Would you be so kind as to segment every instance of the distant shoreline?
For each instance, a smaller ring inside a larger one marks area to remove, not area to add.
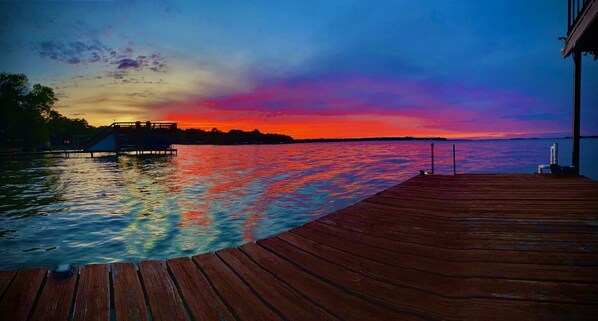
[[[441,137],[415,137],[408,136],[404,137],[380,137],[358,138],[327,138],[305,139],[294,139],[293,143],[300,143],[323,142],[336,142],[359,141],[411,141],[415,140],[418,141],[422,140],[427,141],[445,141],[448,139]]]
[[[409,136],[405,137],[379,137],[357,138],[326,138],[304,139],[293,139],[292,141],[268,142],[250,142],[228,143],[213,143],[191,142],[187,142],[173,143],[177,145],[267,145],[290,144],[317,143],[346,142],[373,141],[448,141],[448,138],[438,137],[412,137]]]
[[[498,140],[503,141],[532,140],[540,140],[544,139],[548,140],[553,139],[571,139],[571,137],[554,137],[540,138],[536,137],[528,138],[496,138],[474,139],[463,139],[465,138],[450,139],[442,137],[413,137],[407,136],[405,137],[379,137],[357,138],[326,138],[304,139],[295,139],[290,142],[274,142],[240,143],[224,144],[202,143],[174,143],[177,145],[221,145],[225,146],[238,145],[268,145],[291,144],[314,143],[352,142],[379,141],[432,141],[430,142],[438,141],[442,142],[459,141],[494,141]],[[598,138],[597,134],[592,136],[581,136],[582,139],[594,139]]]
[[[355,138],[330,138],[294,139],[291,141],[242,142],[234,143],[214,143],[192,142],[174,142],[173,145],[203,145],[226,146],[259,145],[270,145],[293,144],[316,143],[354,142],[383,141],[418,141],[441,142],[457,142],[461,141],[465,142],[476,141],[512,141],[535,140],[569,139],[573,138],[569,136],[563,137],[555,137],[541,138],[537,137],[525,138],[497,138],[475,139],[466,139],[462,138],[454,139],[450,139],[442,137],[416,137],[407,136],[403,137],[377,137]],[[44,154],[48,154],[43,151],[33,151],[25,152],[17,150],[5,149],[0,148],[0,159],[8,156],[12,157],[21,155]],[[72,149],[68,149],[63,147],[59,148],[49,153],[62,153],[78,150]],[[598,139],[598,135],[589,135],[587,136],[581,136],[581,139]]]

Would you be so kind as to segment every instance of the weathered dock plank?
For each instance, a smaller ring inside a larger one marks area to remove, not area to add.
[[[77,278],[76,276],[68,278],[59,279],[48,277],[45,284],[34,313],[31,319],[33,321],[59,321],[68,320],[74,295]],[[74,274],[78,273],[75,269]]]
[[[364,244],[374,247],[373,253],[378,253],[382,256],[389,255],[388,250],[396,255],[404,255],[396,260],[413,262],[409,264],[420,264],[429,263],[429,268],[446,263],[455,262],[471,263],[488,262],[557,265],[570,265],[574,261],[577,265],[596,266],[596,255],[591,253],[571,253],[518,251],[505,249],[495,250],[483,250],[469,249],[465,251],[460,249],[438,248],[424,244],[415,243],[409,238],[397,241],[349,229],[345,229],[332,225],[324,224],[321,220],[305,224],[304,227],[316,230],[341,239],[345,245],[355,245]]]
[[[234,255],[240,251],[231,249],[228,249],[217,252],[218,256],[241,277],[242,277],[247,284],[263,298],[289,319],[302,320],[312,320],[315,318],[319,320],[334,320],[336,319],[316,305],[292,289],[280,282],[253,262],[247,257],[243,255]]]
[[[5,291],[14,277],[16,273],[16,271],[0,271],[0,299],[1,299]]]
[[[153,320],[160,321],[188,321],[189,319],[183,306],[182,301],[174,284],[168,274],[165,263],[161,261],[152,260],[150,261],[143,261],[139,263],[139,267],[143,280]]]
[[[353,294],[367,299],[377,304],[382,305],[397,312],[415,316],[426,319],[433,318],[442,318],[437,312],[439,302],[424,302],[417,292],[402,288],[364,275],[353,271],[327,260],[318,257],[304,251],[278,238],[275,237],[262,240],[257,243],[280,256],[290,261],[295,265],[300,267],[309,273],[334,284]],[[420,309],[419,306],[430,305],[429,309]],[[447,305],[447,309],[453,309],[453,308]]]
[[[253,290],[243,283],[233,271],[213,253],[206,254],[193,257],[193,259],[203,271],[211,281],[214,287],[218,292],[237,317],[244,320],[258,319],[265,320],[283,320],[280,316],[263,303]]]
[[[92,264],[81,267],[75,302],[74,315],[73,321],[106,321],[110,320],[110,304],[109,281],[109,265],[105,264]]]
[[[299,292],[322,306],[333,314],[344,320],[358,320],[377,319],[381,320],[406,319],[407,316],[399,314],[393,311],[381,307],[361,298],[354,296],[347,292],[306,272],[280,257],[260,246],[255,243],[250,243],[240,247],[241,251],[247,255],[264,269]]]
[[[547,320],[588,320],[598,314],[598,183],[582,177],[557,177],[538,175],[475,174],[448,176],[435,175],[416,177],[314,221],[275,236],[242,246],[187,258],[177,258],[166,261],[141,261],[138,272],[132,263],[112,263],[112,287],[109,286],[109,265],[83,265],[79,276],[61,280],[50,279],[46,270],[0,271],[0,320],[110,320],[110,307],[114,310],[112,320],[275,320],[279,319],[302,320],[419,320],[423,319],[470,320],[538,319]]]
[[[115,315],[117,321],[144,321],[149,319],[142,289],[137,272],[133,263],[116,263],[111,265],[112,271],[112,277],[114,304]]]
[[[182,297],[186,303],[191,314],[195,320],[234,320],[234,317],[216,293],[205,276],[193,262],[189,257],[168,260],[167,264],[175,279]]]
[[[433,266],[419,267],[413,261],[408,264],[392,253],[385,253],[384,250],[361,245],[357,243],[349,244],[343,241],[306,228],[293,229],[293,233],[286,233],[278,236],[291,244],[295,244],[306,251],[331,260],[356,272],[364,273],[387,282],[424,290],[448,298],[465,298],[469,297],[486,298],[509,297],[532,301],[547,301],[579,303],[598,303],[598,288],[590,288],[582,284],[575,283],[544,281],[534,281],[463,275],[458,269],[450,270],[445,266],[436,264],[436,270]]]
[[[36,297],[47,273],[47,269],[36,268],[35,269],[25,270],[17,272],[9,287],[0,300],[0,320],[7,320],[16,321],[27,320],[31,313],[35,303]]]

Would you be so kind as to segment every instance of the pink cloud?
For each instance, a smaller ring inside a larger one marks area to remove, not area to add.
[[[345,75],[331,77],[286,79],[258,84],[252,91],[216,97],[188,99],[154,106],[162,118],[174,120],[178,117],[182,121],[193,118],[194,122],[223,125],[227,122],[247,125],[254,128],[271,124],[278,129],[300,123],[306,125],[311,120],[318,123],[325,118],[329,123],[350,121],[354,125],[358,124],[357,119],[361,120],[361,126],[369,129],[361,133],[368,136],[367,131],[382,134],[374,126],[366,125],[367,121],[374,122],[385,129],[386,136],[395,136],[406,130],[419,133],[468,137],[474,135],[485,136],[513,136],[562,130],[557,114],[545,113],[535,118],[530,116],[538,106],[547,111],[547,106],[535,98],[523,94],[483,88],[469,88],[458,84],[442,83],[434,81],[384,77],[369,77],[361,75]],[[323,137],[314,132],[305,135],[316,137]],[[348,137],[341,132],[336,137]]]

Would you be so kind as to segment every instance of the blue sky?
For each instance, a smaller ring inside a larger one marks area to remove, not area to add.
[[[113,121],[148,120],[175,120],[183,126],[251,129],[288,133],[296,137],[333,137],[425,135],[472,138],[550,136],[570,135],[573,59],[563,59],[560,53],[563,43],[556,38],[566,34],[566,1],[396,1],[197,1],[189,2],[167,1],[0,1],[0,71],[26,73],[32,82],[54,87],[60,99],[55,108],[67,116],[87,118],[94,125],[108,124]],[[598,87],[598,62],[584,56],[582,111],[582,134],[598,134],[598,94],[591,90]]]

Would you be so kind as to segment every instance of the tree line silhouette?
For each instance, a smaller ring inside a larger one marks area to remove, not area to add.
[[[11,74],[3,72],[0,75],[0,150],[37,150],[47,148],[51,146],[69,145],[78,136],[86,136],[94,133],[95,128],[89,125],[85,119],[76,118],[72,119],[64,116],[52,108],[57,99],[52,88],[38,84],[30,85],[27,76],[23,74]]]
[[[27,76],[23,74],[13,74],[2,72],[0,76],[0,151],[24,151],[68,148],[75,149],[88,138],[92,137],[97,131],[102,130],[105,126],[97,128],[88,124],[87,120],[80,118],[69,118],[61,114],[52,108],[58,100],[52,88],[38,84],[31,86]],[[289,143],[293,142],[293,138],[287,135],[263,133],[256,129],[252,131],[232,130],[225,132],[214,128],[209,131],[198,129],[177,129],[171,136],[172,143],[187,144],[258,144]]]
[[[245,131],[234,129],[227,132],[221,131],[214,127],[211,131],[206,131],[199,129],[185,129],[187,130],[178,129],[173,138],[173,143],[188,144],[215,144],[220,145],[243,144],[266,144],[287,143],[291,143],[295,140],[290,136],[281,134],[263,133],[256,129],[249,131]]]

